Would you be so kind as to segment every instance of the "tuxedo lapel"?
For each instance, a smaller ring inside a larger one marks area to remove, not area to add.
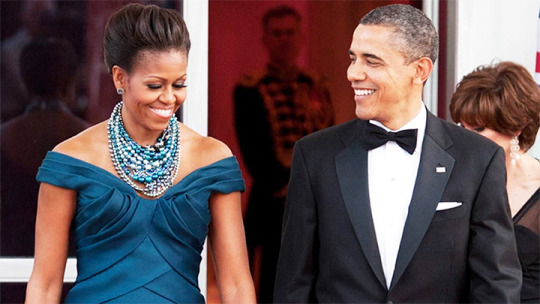
[[[453,169],[454,160],[445,150],[452,145],[452,141],[446,132],[440,120],[428,112],[427,126],[423,144],[420,164],[413,194],[409,208],[408,214],[401,241],[398,255],[390,289],[397,283],[419,246],[430,224],[442,195]]]
[[[372,217],[369,198],[368,184],[367,159],[367,151],[362,146],[361,138],[357,138],[334,158],[341,192],[353,227],[364,254],[370,266],[381,284],[386,288],[386,285],[376,238]],[[357,134],[362,134],[365,123],[359,121],[362,125],[356,130]]]

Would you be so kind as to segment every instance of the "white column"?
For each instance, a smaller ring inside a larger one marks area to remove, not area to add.
[[[208,13],[209,5],[208,0],[183,0],[183,15],[189,31],[192,45],[189,56],[187,74],[187,98],[183,106],[183,123],[203,136],[207,136],[208,130]],[[199,277],[199,285],[202,293],[206,298],[207,288],[207,247],[206,244],[202,253],[202,259]]]
[[[438,69],[439,71],[438,65],[439,59],[434,64],[433,70],[424,87],[423,94],[423,100],[427,107],[429,111],[436,115],[438,111]],[[439,0],[423,0],[423,10],[429,19],[430,18],[435,27],[438,33],[439,29]]]

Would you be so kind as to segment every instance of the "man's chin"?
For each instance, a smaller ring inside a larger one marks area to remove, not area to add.
[[[370,111],[366,111],[366,109],[361,108],[357,106],[355,112],[356,117],[362,120],[368,120],[373,119],[373,116],[371,112]]]

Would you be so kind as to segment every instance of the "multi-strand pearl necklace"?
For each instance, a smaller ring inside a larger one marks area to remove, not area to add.
[[[110,154],[115,168],[120,177],[134,189],[150,197],[157,197],[171,187],[177,175],[180,161],[180,152],[179,147],[180,135],[177,118],[174,116],[170,119],[168,126],[159,137],[154,145],[148,146],[141,146],[132,139],[126,131],[123,124],[121,113],[123,102],[119,102],[115,107],[108,123],[108,137]],[[136,182],[144,185],[144,187],[137,185]]]

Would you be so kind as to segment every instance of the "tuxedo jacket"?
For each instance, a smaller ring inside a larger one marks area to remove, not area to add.
[[[317,132],[302,139],[295,145],[292,168],[283,224],[282,247],[279,259],[274,296],[274,303],[446,303],[459,302],[518,303],[521,285],[521,276],[506,190],[506,173],[503,149],[484,137],[442,120],[428,112],[427,123],[418,172],[399,249],[391,286],[387,288],[380,257],[371,213],[368,185],[367,158],[368,152],[363,146],[363,130],[367,122],[357,119]],[[442,210],[436,210],[446,202],[459,207]]]

